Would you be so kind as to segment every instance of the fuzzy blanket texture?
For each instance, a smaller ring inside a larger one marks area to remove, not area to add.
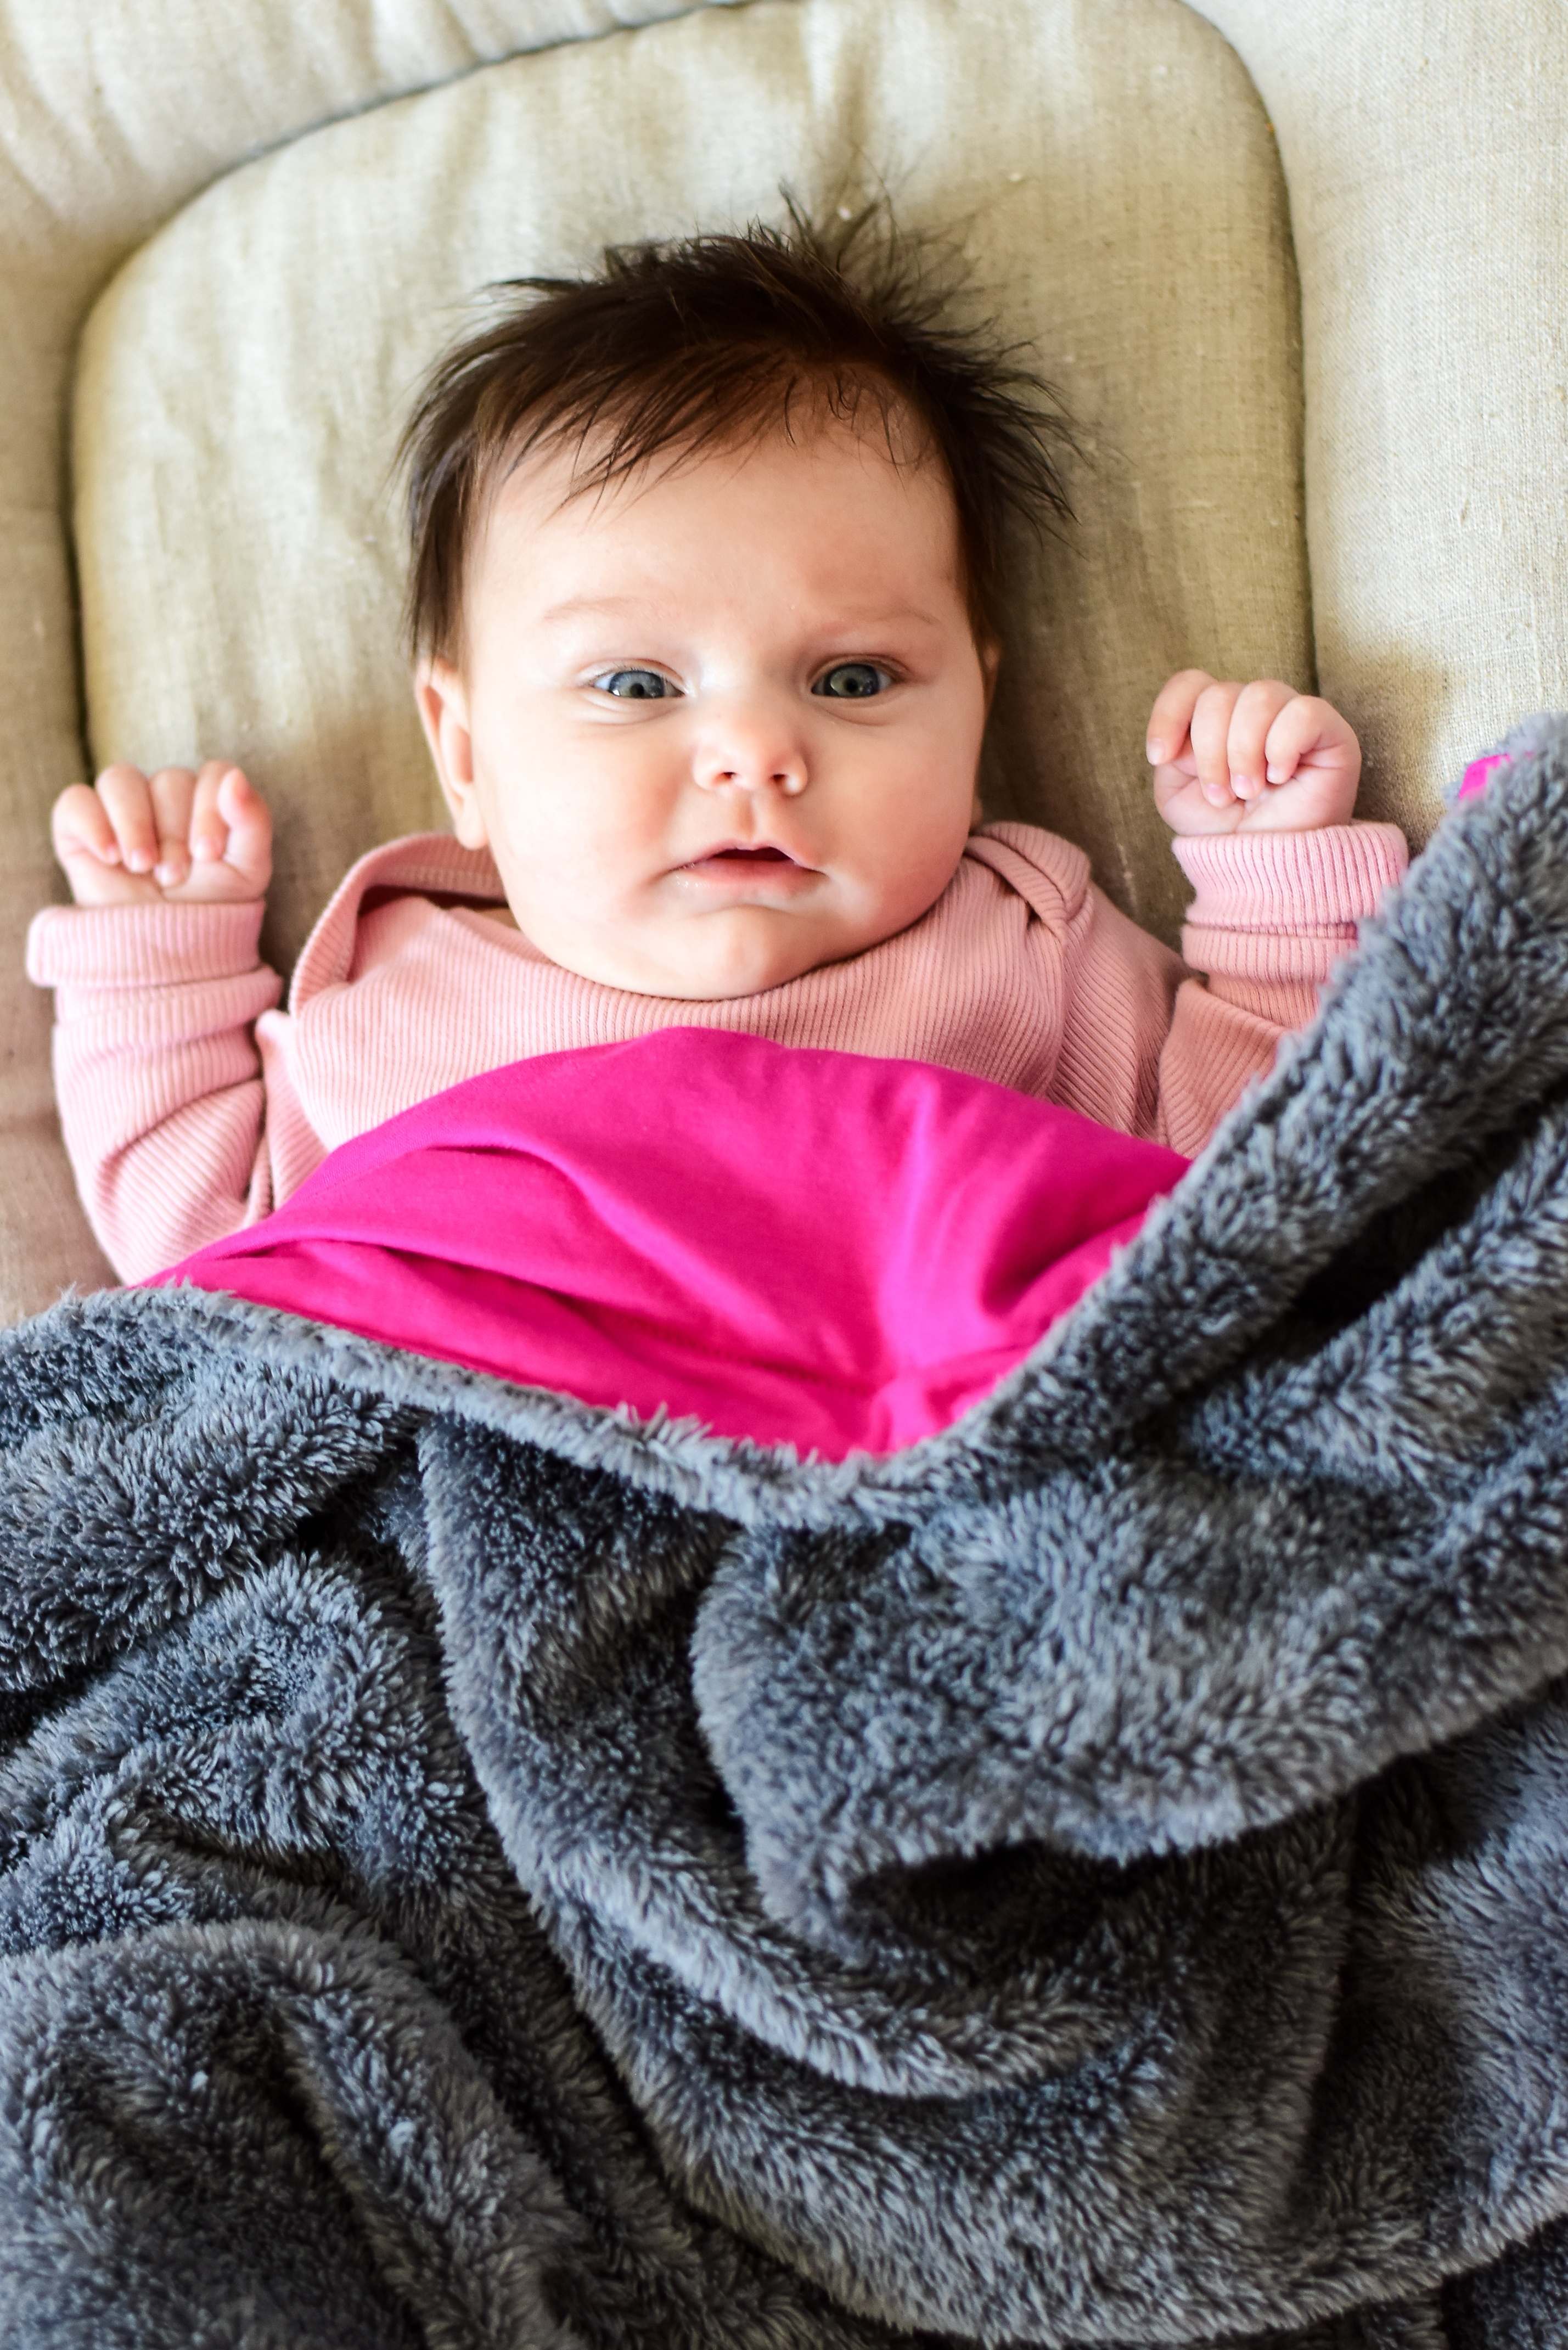
[[[821,1463],[524,1389],[223,1295],[160,1290],[66,1302],[0,1341],[0,2335],[9,2346],[860,2350],[896,2344],[1267,2345],[1283,2350],[1542,2350],[1568,2342],[1568,729],[1542,727],[1438,837],[1333,986],[1324,1011],[1076,1310],[953,1428],[889,1457]]]

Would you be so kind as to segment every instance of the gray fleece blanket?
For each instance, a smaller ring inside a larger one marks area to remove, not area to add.
[[[215,1295],[152,1292],[66,1302],[0,1343],[0,2335],[7,2345],[430,2350],[854,2350],[916,2344],[1274,2345],[1277,2350],[1545,2350],[1568,2337],[1568,736],[1550,729],[1439,836],[1334,988],[1328,1006],[1093,1294],[987,1402],[946,1434],[887,1460],[823,1466],[523,1391]]]

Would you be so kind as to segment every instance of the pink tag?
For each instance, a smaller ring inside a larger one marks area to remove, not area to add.
[[[1456,798],[1456,804],[1484,794],[1492,773],[1499,767],[1510,764],[1510,754],[1499,752],[1478,759],[1468,765]]]

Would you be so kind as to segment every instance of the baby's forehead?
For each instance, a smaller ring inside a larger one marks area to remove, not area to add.
[[[617,634],[619,619],[698,645],[729,639],[741,617],[782,650],[785,639],[877,628],[896,613],[929,609],[948,627],[966,588],[956,506],[944,470],[866,431],[819,428],[659,452],[632,473],[594,479],[566,448],[529,452],[500,486],[465,574],[464,636],[494,646],[525,634]]]
[[[742,426],[671,442],[626,463],[612,425],[572,441],[552,440],[506,454],[497,463],[482,501],[475,536],[498,528],[510,536],[531,533],[540,544],[599,530],[620,534],[628,523],[675,531],[686,516],[711,517],[730,505],[739,513],[829,480],[846,525],[873,506],[888,521],[929,530],[934,511],[955,538],[960,528],[957,501],[949,471],[933,438],[907,410],[861,408],[849,416],[802,400],[788,411]]]

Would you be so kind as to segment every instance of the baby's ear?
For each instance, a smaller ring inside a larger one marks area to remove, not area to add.
[[[472,737],[469,727],[466,690],[459,670],[446,658],[432,655],[422,657],[416,669],[414,681],[415,698],[441,790],[452,817],[454,832],[461,844],[471,848],[485,848],[488,841],[474,785]]]
[[[981,663],[984,682],[986,713],[989,714],[995,691],[1002,658],[1002,648],[999,641],[991,639],[976,639],[977,650]]]

